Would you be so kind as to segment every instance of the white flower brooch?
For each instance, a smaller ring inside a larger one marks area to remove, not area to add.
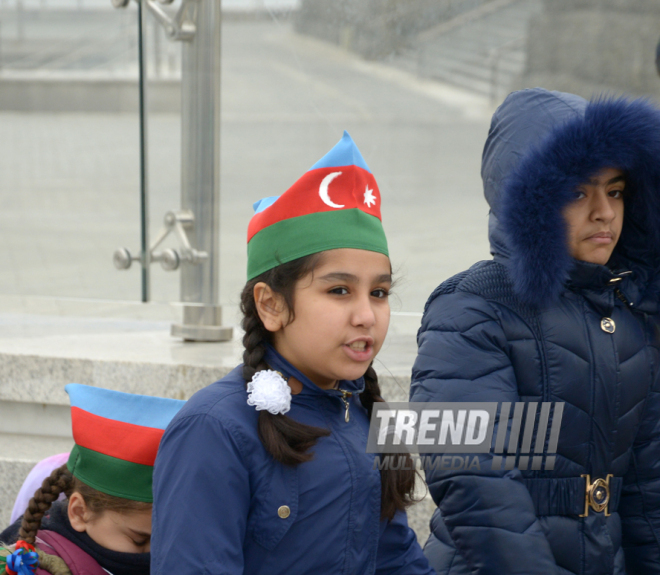
[[[287,413],[290,409],[291,399],[291,389],[281,373],[273,370],[262,370],[255,374],[247,386],[248,397],[247,401],[248,405],[254,406],[257,411],[266,410],[274,415]]]

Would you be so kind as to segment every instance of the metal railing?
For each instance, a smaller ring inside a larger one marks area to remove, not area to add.
[[[143,301],[149,300],[151,262],[159,261],[166,270],[180,269],[180,298],[183,303],[183,323],[172,325],[172,335],[191,341],[224,341],[232,338],[232,328],[222,326],[222,311],[219,302],[219,254],[220,108],[221,7],[219,0],[182,0],[179,10],[171,15],[160,4],[170,4],[173,0],[140,0],[140,47],[141,187],[141,246],[139,255],[134,256],[124,247],[116,251],[114,257],[116,268],[127,269],[134,260],[141,264]],[[145,110],[146,74],[144,43],[147,9],[155,16],[170,40],[182,42],[182,106],[181,209],[166,213],[164,227],[153,241],[149,243],[148,219],[147,126]],[[180,248],[157,252],[156,248],[172,232],[178,239]],[[111,0],[115,7],[125,7],[131,0]]]

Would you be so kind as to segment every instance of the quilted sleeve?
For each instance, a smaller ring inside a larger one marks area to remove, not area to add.
[[[473,572],[482,575],[547,574],[559,572],[548,542],[536,517],[532,501],[518,470],[496,471],[491,469],[491,454],[484,454],[480,456],[480,470],[455,470],[430,467],[426,473],[429,490],[441,513],[444,524],[458,552],[463,556]],[[507,340],[493,307],[480,296],[460,292],[438,296],[428,304],[418,336],[418,354],[413,368],[411,398],[413,402],[441,402],[520,401],[513,368],[507,352]]]
[[[626,572],[630,575],[654,573],[660,572],[660,374],[658,374],[658,353],[655,349],[655,380],[646,401],[643,418],[634,443],[631,461],[628,472],[624,477],[624,484],[619,509],[622,521],[622,540],[626,562]]]

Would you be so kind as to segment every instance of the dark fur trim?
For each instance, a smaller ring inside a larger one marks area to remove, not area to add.
[[[660,253],[660,111],[644,100],[600,99],[589,103],[583,117],[577,117],[554,129],[544,141],[521,160],[504,189],[501,220],[511,255],[508,264],[516,292],[527,302],[536,305],[557,297],[561,292],[570,272],[573,261],[569,254],[566,242],[566,227],[562,212],[565,206],[573,200],[576,187],[604,167],[613,167],[623,170],[627,177],[627,189],[632,193],[627,201],[623,232],[616,251],[626,257],[649,266],[649,252],[655,257]]]

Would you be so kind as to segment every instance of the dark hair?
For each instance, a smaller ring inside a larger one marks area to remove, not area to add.
[[[281,296],[288,309],[290,321],[294,321],[294,296],[296,283],[315,269],[324,257],[322,252],[279,265],[247,282],[241,295],[242,326],[244,331],[243,377],[247,384],[258,371],[268,369],[265,359],[266,343],[271,341],[271,334],[264,326],[259,316],[254,297],[254,288],[257,283],[264,282],[277,294]],[[313,456],[309,451],[319,438],[331,435],[328,429],[307,425],[296,421],[282,414],[274,415],[265,410],[260,410],[258,422],[258,434],[265,448],[277,461],[287,465],[296,465],[310,460]],[[406,454],[397,456],[406,459],[407,465],[401,465],[399,470],[381,468],[381,517],[392,520],[397,510],[403,510],[414,502],[415,471],[410,456]],[[359,397],[370,418],[374,402],[383,401],[375,370],[370,366],[364,376],[365,388]]]
[[[92,514],[100,514],[104,511],[109,510],[123,513],[148,510],[152,508],[152,503],[135,501],[106,494],[90,487],[72,475],[65,464],[55,470],[47,477],[31,499],[24,514],[19,531],[19,538],[30,544],[34,544],[37,531],[40,529],[43,517],[62,492],[68,498],[75,492],[79,492]]]

